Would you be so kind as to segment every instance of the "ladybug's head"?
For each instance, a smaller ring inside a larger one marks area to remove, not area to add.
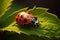
[[[29,24],[30,23],[32,19],[32,15],[27,13],[28,12],[22,12],[18,13],[18,15],[16,17],[16,22],[19,24]]]

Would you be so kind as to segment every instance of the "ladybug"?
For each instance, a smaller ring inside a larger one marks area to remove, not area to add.
[[[15,20],[17,24],[31,24],[36,26],[40,24],[39,23],[36,16],[31,13],[26,12],[22,11],[24,12],[20,12],[16,15]]]

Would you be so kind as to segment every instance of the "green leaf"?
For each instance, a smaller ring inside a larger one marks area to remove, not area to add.
[[[5,31],[2,31],[0,30],[0,37],[1,37],[1,40],[2,40],[2,38],[3,38],[3,40],[59,40],[55,37],[48,38],[43,36],[40,37],[36,35],[31,35],[29,36],[29,35],[23,34],[23,33],[19,34],[18,33],[12,31],[12,32],[6,31],[6,30]],[[2,37],[3,36],[3,37]]]
[[[1,29],[2,30],[15,31],[13,32],[19,33],[17,34],[23,33],[27,35],[35,35],[42,36],[51,37],[55,37],[60,36],[59,32],[60,34],[59,30],[60,32],[60,19],[57,18],[57,16],[46,11],[48,10],[46,8],[38,7],[34,7],[33,9],[29,9],[28,12],[32,13],[37,16],[40,24],[38,28],[35,28],[32,26],[29,27],[29,26],[26,28],[20,28],[22,27],[17,25],[13,26],[16,22],[15,21],[11,23],[11,24],[6,27]],[[12,15],[8,17],[13,17]],[[9,19],[11,18],[7,18]],[[26,27],[25,25],[24,27]],[[24,11],[24,10],[23,9],[23,11]],[[15,18],[13,18],[13,19],[14,19]],[[12,20],[10,20],[10,21],[11,21]]]
[[[2,17],[9,8],[8,7],[13,3],[10,3],[14,0],[0,0],[0,19]]]

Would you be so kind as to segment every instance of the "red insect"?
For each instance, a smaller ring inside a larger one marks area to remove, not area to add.
[[[16,16],[16,18],[15,19],[17,24],[31,24],[34,25],[32,24],[36,25],[39,24],[38,19],[37,21],[37,17],[30,13],[26,12],[19,12]]]

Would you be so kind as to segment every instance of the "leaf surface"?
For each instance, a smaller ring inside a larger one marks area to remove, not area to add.
[[[14,0],[0,0],[0,19],[2,17],[9,8],[8,7],[13,3],[10,3]]]
[[[38,28],[34,28],[33,26],[29,27],[28,25],[28,28],[20,28],[22,27],[17,25],[13,26],[16,22],[12,22],[11,24],[6,27],[1,29],[1,30],[5,30],[17,32],[18,34],[23,33],[27,35],[32,35],[45,36],[49,37],[56,36],[60,36],[59,32],[60,34],[60,21],[57,17],[57,16],[46,11],[48,10],[45,8],[40,7],[36,7],[31,9],[30,9],[27,11],[37,16],[38,19],[40,24]],[[24,10],[23,9],[23,11],[24,11]],[[11,16],[10,15],[10,17],[11,17]],[[12,17],[13,17],[13,16],[12,15]],[[8,17],[8,19],[9,19],[9,18]]]

